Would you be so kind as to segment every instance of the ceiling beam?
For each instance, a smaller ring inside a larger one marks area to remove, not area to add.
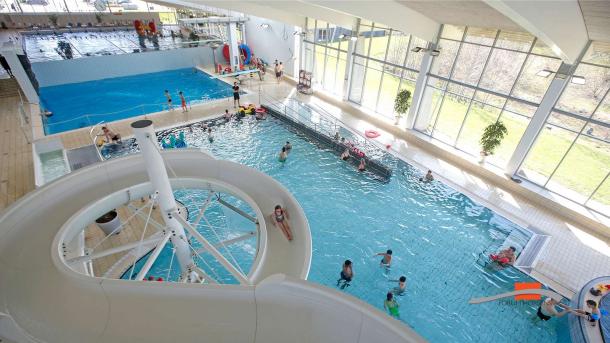
[[[372,21],[378,23],[386,25],[394,29],[410,34],[427,41],[435,41],[440,28],[440,24],[426,16],[394,0],[370,0],[348,1],[324,0],[302,0],[305,2],[316,5],[323,8]]]
[[[303,16],[324,21],[350,30],[356,21],[356,17],[350,15],[314,5],[302,1],[286,0],[282,0],[280,1],[254,1],[255,3],[291,13],[297,13]]]
[[[552,49],[554,53],[566,63],[571,64],[576,62],[582,50],[589,40],[583,16],[577,0],[539,1],[483,0],[490,6],[506,16],[539,39]]]

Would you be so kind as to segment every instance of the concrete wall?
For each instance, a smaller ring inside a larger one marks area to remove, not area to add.
[[[40,87],[82,82],[110,78],[192,67],[199,65],[208,66],[213,64],[212,49],[205,47],[198,47],[169,50],[106,56],[97,56],[68,60],[51,61],[32,63],[32,67],[39,83]],[[221,55],[221,49],[217,49],[217,55]],[[222,57],[217,56],[217,60]]]
[[[275,59],[284,63],[284,70],[287,75],[295,76],[294,67],[299,64],[296,59],[299,51],[295,51],[295,40],[297,37],[293,34],[297,29],[291,25],[253,16],[249,16],[250,20],[245,23],[246,38],[246,42],[250,47],[255,55],[261,58],[269,64],[273,64]],[[268,28],[261,28],[262,23],[269,24]],[[273,73],[272,69],[267,72]]]
[[[52,13],[48,13],[6,14],[0,15],[0,22],[2,22],[9,28],[25,28],[32,25],[42,27],[46,27],[52,24],[49,19],[50,15],[55,14],[58,18],[58,27],[64,27],[70,23],[76,26],[79,22],[84,26],[91,22],[93,26],[99,23],[96,18],[96,13]],[[160,23],[158,12],[123,12],[119,15],[107,13],[101,14],[103,25],[125,25],[132,26],[135,19],[144,20],[148,21],[153,20],[158,23]]]

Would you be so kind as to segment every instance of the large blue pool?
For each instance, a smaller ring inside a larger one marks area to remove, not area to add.
[[[178,92],[182,91],[189,102],[193,104],[226,97],[232,95],[232,91],[229,85],[219,80],[212,79],[206,74],[193,68],[181,69],[145,74],[54,86],[40,88],[40,96],[42,107],[53,113],[44,123],[46,134],[52,134],[97,124],[102,121],[108,122],[168,109],[163,90],[169,90],[175,107],[179,111],[180,103]]]
[[[398,298],[401,320],[431,342],[569,342],[568,324],[565,318],[542,322],[536,319],[537,302],[517,302],[511,301],[469,305],[469,299],[513,290],[514,282],[533,280],[513,268],[496,271],[485,268],[477,263],[479,254],[489,248],[499,246],[511,232],[521,228],[440,182],[420,183],[421,171],[401,161],[393,161],[394,175],[389,183],[382,183],[366,174],[358,173],[353,166],[341,161],[338,156],[277,120],[270,118],[265,121],[232,122],[216,127],[215,141],[210,144],[198,125],[184,130],[190,147],[203,147],[218,157],[249,165],[272,176],[284,184],[296,197],[305,211],[311,226],[313,241],[313,258],[309,280],[334,288],[344,259],[351,259],[354,263],[355,278],[350,287],[342,290],[383,310],[383,302],[386,292],[396,285],[391,280],[406,274],[408,284],[406,293]],[[203,196],[195,191],[178,190],[176,197],[194,209],[203,202]],[[167,272],[172,254],[167,250],[149,274],[162,276]],[[393,265],[388,271],[379,266],[379,257],[372,255],[390,248],[394,251]],[[246,241],[233,252],[245,261],[254,253],[255,241]],[[277,163],[277,152],[286,141],[290,141],[294,147],[286,163]],[[176,276],[177,267],[174,263],[171,273]],[[248,261],[242,267],[249,267]]]

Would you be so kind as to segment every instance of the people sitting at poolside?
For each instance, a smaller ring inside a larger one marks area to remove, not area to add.
[[[354,276],[353,268],[352,266],[352,262],[349,260],[345,260],[340,273],[340,277],[337,281],[337,286],[339,286],[341,290],[349,286]]]
[[[592,326],[596,326],[601,317],[601,313],[598,306],[597,302],[590,299],[586,301],[586,309],[576,309],[572,310],[573,314],[586,318],[590,322]]]
[[[428,170],[426,175],[425,176],[425,177],[419,179],[419,181],[424,182],[430,182],[434,180],[434,178],[431,170]]]
[[[537,317],[544,321],[547,321],[553,317],[561,317],[568,313],[572,311],[572,309],[566,305],[561,303],[556,300],[552,298],[548,297],[542,301],[540,305],[537,310]],[[556,306],[563,308],[563,311],[557,311]]]
[[[100,129],[102,129],[102,133],[97,135],[97,137],[104,137],[105,141],[106,144],[113,143],[122,143],[120,134],[115,133],[109,129],[105,126],[104,126]]]
[[[284,146],[284,149],[285,147],[287,153],[290,153],[292,148],[292,146],[290,142],[288,140]]]
[[[388,292],[386,296],[386,300],[384,300],[384,309],[386,309],[391,316],[397,318],[399,317],[399,305],[394,298],[392,292]]]
[[[399,276],[401,277],[397,280],[393,280],[391,281],[398,282],[398,286],[393,288],[392,291],[394,294],[400,296],[404,294],[406,290],[406,277],[404,276]]]
[[[288,156],[288,152],[287,152],[285,147],[282,147],[282,149],[279,155],[278,160],[278,161],[283,163],[284,162],[286,161]]]
[[[347,147],[341,155],[341,159],[345,161],[349,159],[350,155],[350,152],[348,148]]]
[[[337,131],[334,136],[334,140],[339,141],[340,139],[340,135],[338,131]]]
[[[293,241],[293,237],[288,221],[289,217],[288,212],[279,205],[275,205],[274,212],[270,215],[273,223],[277,227],[278,227],[289,241]]]
[[[381,266],[389,267],[391,265],[392,255],[392,250],[390,249],[388,249],[385,253],[381,252],[382,253],[378,253],[374,256],[383,256],[380,263]]]
[[[364,158],[361,158],[360,163],[358,167],[358,171],[362,172],[366,170],[366,162]]]
[[[515,251],[516,253],[516,248],[512,246],[509,247],[509,248],[502,250],[496,254],[490,254],[489,256],[491,260],[503,266],[507,265],[511,265],[515,262],[516,258]]]

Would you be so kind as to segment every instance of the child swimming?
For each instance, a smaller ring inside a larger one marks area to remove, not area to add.
[[[398,286],[393,288],[392,291],[392,293],[399,296],[404,295],[404,294],[406,290],[406,278],[405,276],[401,276],[398,280],[392,280],[390,281],[398,282]]]
[[[381,266],[389,267],[391,265],[392,255],[392,250],[390,249],[388,249],[385,253],[381,252],[382,253],[378,253],[374,256],[383,256],[383,257],[380,263]]]
[[[340,289],[343,289],[349,286],[352,279],[354,275],[352,267],[352,262],[349,260],[345,260],[340,273],[340,279],[337,280],[337,286],[340,286]]]
[[[280,162],[285,162],[288,156],[288,154],[285,147],[282,147],[282,149],[279,155],[278,160]]]
[[[388,292],[386,296],[386,300],[384,302],[384,309],[389,312],[390,315],[396,318],[400,317],[399,316],[399,305],[394,298],[392,293]]]

